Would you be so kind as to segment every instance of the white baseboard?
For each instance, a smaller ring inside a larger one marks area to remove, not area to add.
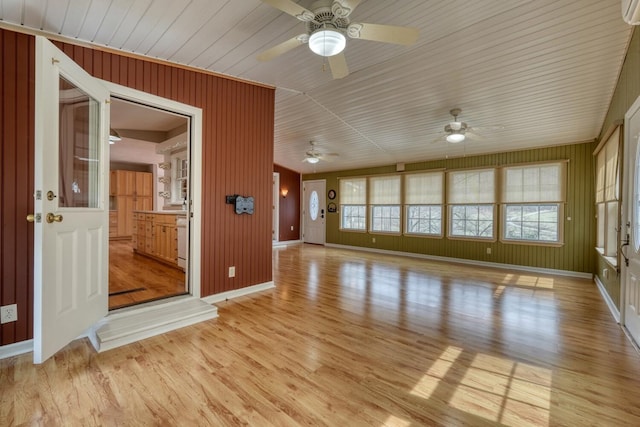
[[[210,304],[214,304],[220,302],[247,295],[258,292],[270,289],[275,288],[275,285],[273,281],[263,283],[239,289],[224,292],[216,294],[201,298],[204,301]]]
[[[33,351],[33,340],[31,339],[29,340],[23,341],[16,343],[3,346],[0,346],[0,359],[3,359]]]
[[[596,283],[597,287],[600,292],[612,315],[618,324],[620,322],[620,313],[618,309],[608,293],[604,285],[601,281],[597,274],[594,278],[594,282]]]
[[[300,240],[292,240],[290,241],[283,241],[273,242],[273,247],[276,248],[281,248],[286,247],[289,245],[299,244],[303,242]]]
[[[592,273],[577,272],[573,271],[552,269],[500,263],[466,259],[439,256],[416,253],[387,250],[373,248],[336,244],[328,243],[324,246],[342,249],[362,251],[424,259],[439,261],[449,262],[495,268],[504,269],[508,269],[535,273],[548,274],[581,278],[592,279],[593,275]]]

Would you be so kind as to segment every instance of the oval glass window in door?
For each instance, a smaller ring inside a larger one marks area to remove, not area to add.
[[[311,193],[309,201],[309,210],[311,219],[314,221],[316,220],[318,216],[319,206],[319,200],[317,192],[315,190],[311,192]]]

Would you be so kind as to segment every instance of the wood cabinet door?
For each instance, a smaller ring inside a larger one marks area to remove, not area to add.
[[[153,198],[151,197],[143,197],[139,196],[135,198],[134,206],[134,210],[143,211],[148,211],[153,210]]]
[[[115,171],[110,171],[109,190],[109,196],[113,196],[117,195],[117,182],[116,171],[114,170]]]
[[[118,229],[118,236],[121,237],[131,236],[133,231],[133,196],[116,196],[117,200],[117,207]]]
[[[172,262],[177,264],[178,260],[177,234],[177,228],[175,225],[171,226],[170,227],[170,231],[169,254]]]
[[[153,197],[153,177],[152,173],[146,172],[136,172],[135,176],[136,184],[135,182],[136,194],[139,197]]]
[[[135,181],[135,177],[136,171],[118,170],[116,171],[117,193],[119,195],[134,196],[136,182]]]

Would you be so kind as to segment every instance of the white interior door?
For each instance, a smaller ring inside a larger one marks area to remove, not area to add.
[[[628,225],[627,229],[629,242],[626,252],[628,264],[623,261],[621,280],[622,290],[621,294],[622,322],[636,343],[640,343],[640,146],[639,142],[640,132],[640,97],[627,113],[625,117],[624,160],[623,194],[625,195],[623,215],[623,223]]]
[[[108,107],[109,91],[43,37],[36,37],[35,180],[34,303],[34,362],[40,364],[108,313]]]
[[[323,180],[315,181],[303,181],[303,220],[304,224],[303,233],[303,239],[304,243],[324,244],[326,230],[325,226],[326,208],[326,201],[325,197],[326,191],[326,182]]]

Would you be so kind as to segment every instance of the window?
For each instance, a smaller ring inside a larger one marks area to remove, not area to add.
[[[457,171],[447,173],[447,197],[449,208],[449,236],[456,238],[494,239],[495,185],[495,169],[483,169],[481,170]]]
[[[173,204],[182,204],[188,197],[187,193],[189,172],[187,156],[187,150],[182,151],[171,155],[172,184],[171,199]]]
[[[503,240],[508,241],[539,243],[562,243],[561,228],[562,209],[565,199],[565,188],[566,162],[518,166],[502,168],[502,175],[503,188],[502,201],[503,205],[502,214],[503,219],[502,236]]]
[[[595,196],[597,219],[597,241],[596,245],[600,252],[606,257],[617,257],[617,231],[619,220],[619,173],[618,156],[620,133],[620,129],[618,126],[596,154],[596,192]]]
[[[442,236],[442,214],[443,192],[443,172],[435,172],[405,175],[405,212],[406,216],[405,233],[410,234],[432,236]]]
[[[369,202],[371,206],[371,218],[370,231],[375,232],[400,233],[401,227],[401,217],[400,213],[401,195],[401,177],[397,175],[395,176],[373,177],[369,179],[370,191]]]
[[[343,230],[349,230],[366,231],[366,206],[367,182],[366,178],[355,178],[353,179],[340,179],[339,186],[340,214],[340,228]]]

